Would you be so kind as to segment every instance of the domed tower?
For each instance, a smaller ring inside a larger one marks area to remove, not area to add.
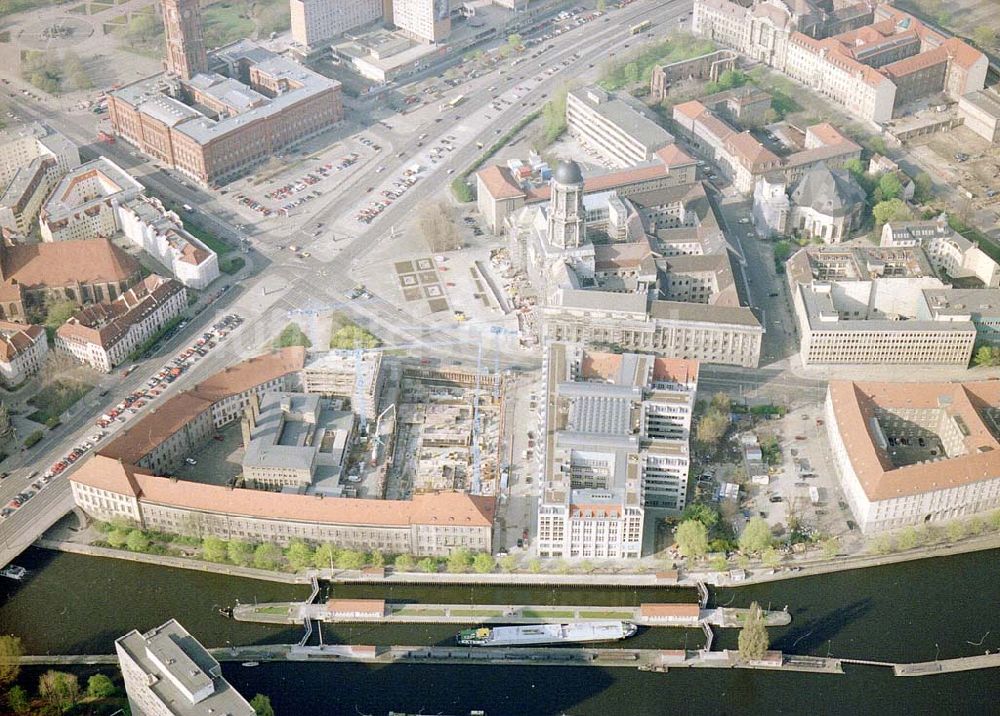
[[[583,202],[583,178],[579,165],[574,161],[559,161],[551,182],[551,193],[548,220],[548,234],[550,244],[563,248],[577,248],[585,241],[585,212]]]

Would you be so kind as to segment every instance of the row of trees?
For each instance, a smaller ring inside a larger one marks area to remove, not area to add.
[[[1000,509],[985,517],[976,516],[966,520],[955,520],[942,526],[930,524],[919,527],[907,527],[894,533],[877,535],[869,542],[869,549],[876,554],[885,554],[912,549],[923,546],[928,546],[946,541],[953,542],[972,536],[977,536],[989,531],[1000,531]]]

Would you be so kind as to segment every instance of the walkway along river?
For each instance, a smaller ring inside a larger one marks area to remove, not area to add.
[[[685,713],[941,713],[992,713],[1000,695],[997,670],[973,671],[913,679],[894,677],[891,669],[846,665],[844,676],[737,670],[677,669],[661,675],[628,669],[481,665],[264,663],[254,669],[227,662],[224,672],[241,691],[269,693],[279,714],[385,714],[391,709],[456,714],[479,708],[490,714],[619,714],[657,714],[679,709]],[[715,605],[745,607],[754,599],[776,611],[789,604],[792,624],[771,630],[773,646],[786,652],[892,662],[915,662],[977,655],[1000,650],[998,557],[996,550],[718,591]],[[34,549],[17,560],[32,572],[23,584],[0,579],[0,632],[22,635],[27,653],[112,653],[114,638],[132,628],[147,629],[175,616],[208,646],[297,642],[302,627],[240,623],[218,615],[218,607],[241,603],[302,600],[308,596],[309,585],[293,586]],[[368,585],[336,585],[329,596],[437,603],[628,605],[657,601],[691,602],[696,598],[691,589],[628,588],[595,590],[401,585],[376,593]],[[442,645],[453,643],[454,625],[325,625],[324,643]],[[627,643],[630,648],[697,649],[704,638],[699,630],[649,629]],[[736,630],[718,631],[716,649],[736,647]],[[37,679],[40,668],[24,668],[24,680]]]

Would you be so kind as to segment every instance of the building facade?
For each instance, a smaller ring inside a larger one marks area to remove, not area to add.
[[[1000,288],[1000,265],[974,243],[949,227],[947,215],[943,214],[934,219],[923,221],[889,222],[883,226],[880,238],[880,246],[888,248],[899,247],[922,247],[933,267],[953,279],[975,278],[988,288]]]
[[[965,126],[991,144],[1000,143],[1000,94],[990,88],[963,94],[958,101],[958,110]]]
[[[548,347],[543,368],[546,383],[542,415],[544,455],[540,478],[543,486],[538,512],[538,533],[536,549],[539,556],[572,559],[639,558],[642,554],[644,515],[647,508],[660,508],[678,515],[685,507],[689,464],[688,445],[698,370],[698,362],[657,358],[643,355],[597,353],[576,345],[553,343]]]
[[[307,393],[350,400],[352,409],[356,413],[369,419],[375,419],[378,405],[378,398],[382,391],[385,376],[383,368],[381,351],[365,351],[361,352],[360,385],[355,351],[333,350],[325,353],[312,353],[308,356],[302,372],[303,390]]]
[[[291,26],[292,36],[297,43],[310,48],[331,40],[347,32],[374,22],[383,17],[383,0],[290,0]]]
[[[143,634],[135,630],[115,640],[115,648],[132,716],[191,716],[209,714],[232,716],[254,716],[256,710],[223,678],[220,665],[202,645],[175,620],[171,620]]]
[[[48,351],[48,342],[44,328],[37,325],[27,325],[0,320],[0,381],[7,388],[18,386],[41,369]]]
[[[118,231],[118,209],[121,204],[139,197],[144,191],[144,187],[123,169],[106,158],[101,157],[67,172],[58,183],[44,204],[39,217],[39,226],[42,240],[48,242],[90,239],[101,237],[109,238]]]
[[[65,173],[81,165],[77,147],[65,137],[44,126],[35,124],[16,134],[0,134],[0,228],[22,236],[27,235],[45,199],[53,187]]]
[[[186,289],[178,282],[153,274],[123,293],[111,303],[94,303],[75,314],[55,331],[55,350],[106,373],[127,359],[137,348],[157,334],[163,326],[180,314],[187,306]]]
[[[566,126],[570,134],[580,140],[583,145],[592,149],[614,167],[623,168],[653,161],[657,151],[673,142],[673,137],[650,117],[644,107],[609,94],[596,86],[569,90],[566,97]]]
[[[838,477],[854,517],[862,533],[875,534],[913,526],[941,523],[996,509],[1000,504],[1000,444],[997,439],[1000,388],[995,381],[956,383],[860,383],[836,381],[829,384],[825,406],[826,428]]]
[[[415,40],[426,43],[441,43],[451,34],[451,0],[392,0],[392,22],[401,33]]]

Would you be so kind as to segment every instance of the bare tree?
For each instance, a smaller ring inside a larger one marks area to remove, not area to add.
[[[461,247],[461,242],[457,228],[451,208],[444,201],[424,206],[418,216],[418,227],[430,250],[436,252],[450,251]]]

